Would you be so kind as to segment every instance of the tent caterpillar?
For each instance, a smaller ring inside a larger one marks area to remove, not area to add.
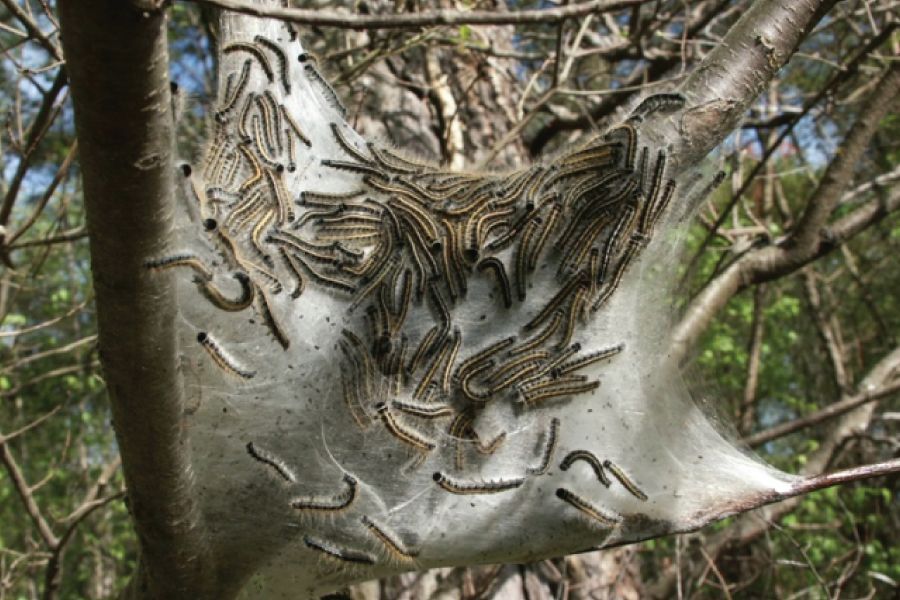
[[[577,371],[602,360],[609,358],[618,354],[624,350],[624,342],[620,344],[596,351],[568,362],[564,363],[553,369],[553,373],[554,377],[559,377]]]
[[[339,125],[334,122],[330,122],[330,128],[333,137],[341,148],[352,157],[361,163],[368,165],[372,165],[373,161],[362,154],[359,149],[344,136]]]
[[[519,301],[524,302],[526,298],[527,278],[527,266],[528,250],[531,238],[541,223],[541,218],[535,218],[529,220],[526,224],[516,251],[516,287]]]
[[[330,167],[336,169],[364,175],[373,175],[377,177],[382,177],[387,178],[387,175],[385,174],[376,167],[352,162],[329,159],[322,159],[320,163],[323,166]]]
[[[248,53],[256,59],[262,68],[269,82],[274,83],[274,74],[267,58],[264,53],[255,46],[249,43],[243,42],[233,42],[222,49],[223,54],[229,54],[239,52],[244,52]]]
[[[197,335],[196,339],[207,352],[217,366],[227,373],[234,375],[243,379],[251,379],[256,375],[256,371],[245,369],[238,364],[229,356],[224,351],[210,336],[207,332],[200,331]]]
[[[544,449],[541,456],[541,462],[535,467],[530,467],[526,469],[526,473],[533,476],[542,475],[547,472],[551,463],[558,441],[560,422],[559,418],[553,417],[551,421],[549,429],[546,435],[546,440],[544,444]]]
[[[365,565],[371,565],[375,564],[375,558],[367,553],[344,548],[326,540],[307,535],[303,539],[305,545],[309,548],[322,553],[329,557],[345,562],[349,563]]]
[[[254,299],[255,294],[255,290],[247,274],[239,271],[234,273],[233,277],[240,283],[242,291],[241,295],[234,299],[227,297],[217,288],[211,282],[205,282],[201,287],[201,291],[206,298],[216,307],[229,312],[237,312],[245,309],[251,305]]]
[[[425,419],[436,419],[451,416],[455,413],[453,407],[447,404],[425,403],[420,403],[409,401],[392,400],[391,407],[404,413],[413,416]]]
[[[311,142],[300,127],[287,110],[284,105],[280,105],[282,115],[289,127],[291,131],[295,134],[299,141],[306,145],[307,147],[311,147]]]
[[[377,523],[367,515],[362,515],[361,520],[362,524],[383,544],[389,555],[391,557],[402,563],[408,562],[413,560],[418,556],[418,552],[411,550],[402,542],[397,534],[388,530],[384,526]]]
[[[479,272],[483,272],[489,269],[493,270],[498,283],[499,283],[504,305],[508,309],[512,307],[512,298],[509,280],[503,263],[497,257],[489,257],[481,260],[476,267]]]
[[[486,388],[482,391],[478,391],[472,388],[472,382],[483,373],[493,368],[495,364],[493,360],[488,361],[474,367],[466,370],[465,374],[460,377],[460,388],[466,398],[472,402],[479,403],[483,403],[490,399],[494,391],[490,388]]]
[[[295,299],[302,295],[305,285],[305,281],[299,266],[291,255],[286,251],[284,247],[279,247],[278,250],[283,262],[291,275],[296,280],[296,285],[290,296]]]
[[[261,35],[256,35],[254,41],[274,53],[277,58],[279,65],[280,78],[286,94],[290,94],[291,88],[289,79],[287,58],[283,50],[275,43]]]
[[[564,488],[558,488],[556,491],[556,496],[569,504],[578,510],[583,514],[596,521],[605,527],[612,527],[616,525],[620,522],[620,518],[607,515],[602,512],[591,503],[572,492]]]
[[[150,270],[163,270],[178,267],[188,267],[195,271],[203,281],[210,281],[213,275],[200,258],[192,254],[178,254],[172,256],[149,260],[144,263],[144,267]]]
[[[606,459],[603,464],[628,491],[637,498],[642,501],[648,500],[648,496],[641,490],[634,483],[622,470],[610,460]]]
[[[271,310],[271,304],[265,292],[262,288],[257,288],[258,308],[264,322],[277,341],[285,351],[290,347],[290,340],[286,333],[275,317]]]
[[[330,83],[322,76],[314,65],[307,62],[308,58],[300,60],[306,53],[297,58],[304,64],[304,72],[309,80],[318,84],[322,89],[325,96],[325,100],[339,113],[342,118],[346,116],[346,109],[340,100]]]
[[[550,207],[548,216],[544,220],[541,226],[538,234],[538,238],[528,256],[527,262],[527,266],[530,271],[534,271],[540,256],[552,232],[561,213],[561,208],[558,202],[553,202]]]
[[[527,342],[509,351],[509,356],[515,356],[532,350],[540,346],[550,339],[557,330],[561,324],[564,314],[563,310],[555,310],[551,320],[546,327],[533,338]]]
[[[576,461],[581,460],[587,463],[591,467],[599,481],[607,488],[612,484],[607,476],[600,461],[594,454],[587,450],[576,450],[567,454],[559,466],[560,470],[567,471]]]
[[[340,512],[346,509],[353,503],[357,496],[358,490],[357,480],[348,474],[344,474],[342,481],[347,486],[345,490],[327,498],[312,496],[300,497],[296,498],[291,501],[291,507],[297,510],[318,513]]]
[[[471,356],[466,358],[454,374],[454,378],[461,381],[467,374],[481,363],[486,361],[497,354],[508,348],[515,343],[516,339],[513,335],[490,345]]]
[[[388,405],[384,402],[380,402],[375,405],[376,411],[384,423],[386,429],[395,437],[402,442],[418,450],[427,452],[435,449],[435,443],[413,429],[397,421],[390,411]]]
[[[685,106],[686,102],[685,96],[679,93],[658,93],[647,97],[632,111],[629,119],[637,117],[641,120],[654,113],[668,113],[679,110]]]
[[[469,480],[458,480],[440,472],[435,472],[432,477],[435,482],[444,490],[453,494],[466,495],[489,494],[499,493],[519,488],[525,482],[524,478],[503,479],[479,481]]]
[[[545,387],[541,386],[539,389],[529,388],[521,391],[524,403],[532,406],[550,399],[567,396],[572,396],[589,392],[597,389],[600,385],[600,381],[591,381],[593,382],[559,384]]]
[[[247,59],[243,64],[237,83],[230,97],[220,106],[215,115],[217,121],[222,122],[228,113],[232,110],[243,93],[249,80],[251,64],[251,60]]]
[[[249,455],[257,461],[272,468],[281,478],[290,483],[296,483],[296,477],[293,472],[284,461],[266,450],[257,446],[252,441],[247,443],[246,448]]]
[[[546,320],[555,311],[561,307],[571,294],[575,292],[578,288],[587,284],[585,272],[579,271],[572,276],[563,284],[559,290],[536,316],[523,326],[527,331],[535,328]]]

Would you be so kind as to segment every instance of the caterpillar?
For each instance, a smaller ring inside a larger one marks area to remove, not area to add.
[[[551,421],[544,444],[544,449],[541,456],[541,462],[535,467],[530,467],[525,471],[529,475],[542,475],[547,472],[551,463],[558,441],[560,423],[559,419],[554,417]]]
[[[275,43],[261,35],[257,35],[254,39],[257,44],[259,44],[274,53],[277,58],[279,65],[280,78],[286,94],[290,94],[291,88],[289,79],[287,59],[282,49]]]
[[[290,504],[293,509],[318,513],[340,512],[352,505],[357,496],[357,490],[358,484],[355,478],[345,473],[342,479],[347,489],[330,497],[319,497],[313,496],[299,497],[292,500]]]
[[[585,450],[575,450],[566,455],[559,467],[563,471],[568,470],[576,461],[581,460],[587,463],[591,467],[599,481],[606,487],[610,486],[611,482],[605,473],[603,466],[598,458],[592,452]]]
[[[248,453],[251,457],[259,462],[272,468],[281,478],[290,483],[296,483],[296,477],[292,470],[287,466],[285,462],[266,450],[257,446],[252,441],[247,443],[246,448]]]
[[[409,549],[400,539],[396,534],[387,530],[384,526],[377,523],[367,515],[363,515],[360,520],[363,525],[382,543],[390,556],[401,562],[407,562],[413,560],[418,556],[418,552]]]
[[[432,479],[444,490],[454,494],[464,495],[493,494],[508,491],[519,488],[524,482],[524,478],[503,479],[478,481],[468,480],[458,480],[440,472],[434,472]]]
[[[621,468],[616,465],[610,460],[606,459],[603,464],[628,491],[637,498],[642,501],[648,500],[648,496],[634,484]]]
[[[251,379],[256,375],[256,371],[243,368],[230,357],[224,351],[210,336],[207,332],[200,331],[197,335],[197,340],[212,358],[215,364],[227,373],[234,375],[243,379]]]
[[[344,548],[326,540],[307,535],[303,537],[304,543],[307,547],[344,562],[366,565],[371,565],[375,564],[375,558],[364,552]]]
[[[562,500],[575,508],[588,517],[606,527],[612,527],[618,524],[620,520],[618,517],[611,516],[606,514],[589,502],[567,489],[559,487],[556,491],[556,496]]]

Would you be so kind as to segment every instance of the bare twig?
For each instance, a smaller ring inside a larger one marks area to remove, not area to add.
[[[900,458],[882,462],[866,465],[806,478],[791,486],[790,491],[772,497],[771,502],[776,502],[780,500],[805,494],[837,485],[883,476],[900,473]]]
[[[743,433],[749,432],[752,428],[754,421],[758,387],[765,320],[763,315],[766,290],[765,284],[761,284],[754,290],[753,309],[753,314],[751,326],[751,337],[748,347],[748,357],[746,369],[746,381],[742,401],[738,415],[738,429]]]
[[[17,243],[9,247],[10,251],[24,248],[48,246],[80,240],[86,238],[88,235],[87,229],[82,225],[55,235],[48,236],[42,239],[33,240],[29,240]]]
[[[690,260],[682,278],[681,286],[694,271],[702,254],[709,244],[717,234],[734,207],[742,196],[746,193],[768,161],[781,146],[785,139],[792,134],[795,126],[816,106],[842,83],[846,81],[855,75],[862,61],[887,40],[897,25],[892,25],[873,38],[848,61],[847,65],[832,77],[830,81],[819,90],[814,97],[804,103],[803,108],[795,114],[786,116],[788,121],[784,130],[768,145],[757,163],[738,189],[731,197],[728,203],[721,212]]]
[[[44,372],[33,378],[20,383],[14,387],[0,392],[0,398],[9,398],[14,397],[23,390],[38,383],[71,374],[95,369],[100,366],[98,361],[93,361],[86,364],[81,362]]]
[[[16,330],[6,331],[0,332],[0,339],[8,337],[15,337],[35,332],[51,326],[81,311],[87,305],[87,301],[79,303],[64,314],[35,325]]]
[[[759,519],[757,514],[740,516],[730,525],[708,536],[705,546],[711,556],[716,556],[731,544],[748,543],[768,530],[771,524],[786,515],[798,505],[803,494],[837,484],[900,472],[900,459],[822,475],[825,466],[830,463],[837,449],[847,440],[870,423],[874,411],[871,405],[861,404],[845,413],[821,442],[817,450],[809,456],[802,469],[804,477],[796,480],[783,492],[766,492],[754,498],[748,498],[738,506],[732,505],[723,508],[722,515],[729,515],[778,502],[774,506],[763,508],[763,520]],[[900,364],[900,348],[896,348],[881,359],[858,384],[857,389],[868,390],[883,386],[889,381],[897,382],[894,378]],[[655,598],[669,597],[679,578],[675,566],[663,570],[654,584],[648,587],[648,596]]]
[[[524,10],[515,12],[438,10],[388,15],[363,15],[313,9],[285,8],[252,3],[240,0],[191,0],[195,3],[255,16],[274,18],[293,23],[315,26],[326,26],[345,29],[361,30],[382,29],[402,29],[448,25],[492,25],[554,23],[570,18],[615,11],[643,4],[651,0],[592,0],[584,3],[548,9]]]
[[[37,24],[27,12],[13,0],[0,0],[3,4],[19,21],[26,29],[29,35],[37,41],[58,61],[63,61],[62,53],[58,45],[53,42],[38,26]]]
[[[803,417],[775,426],[747,437],[743,440],[752,447],[756,447],[789,434],[824,422],[828,420],[839,416],[867,403],[879,400],[900,391],[900,380],[883,385],[876,389],[868,390],[831,404],[822,409]]]
[[[62,407],[62,405],[57,405],[52,410],[24,426],[8,434],[4,434],[0,433],[0,444],[5,444],[25,433],[38,426],[48,419],[55,415]]]
[[[33,522],[45,545],[52,548],[58,544],[58,538],[43,515],[33,495],[32,490],[11,451],[8,444],[4,441],[0,446],[0,460],[4,465],[11,481],[27,513]]]
[[[717,312],[737,293],[750,285],[783,277],[836,247],[842,235],[857,229],[864,210],[859,209],[827,228],[827,221],[852,177],[857,164],[878,128],[881,118],[889,112],[900,87],[900,65],[893,65],[881,80],[877,91],[871,95],[858,120],[851,129],[842,145],[841,151],[830,163],[817,189],[811,194],[806,210],[794,232],[785,240],[777,244],[750,251],[734,263],[702,290],[689,306],[684,316],[674,329],[671,345],[673,356],[680,360]],[[893,205],[891,200],[868,205],[866,216],[869,220]],[[851,222],[853,216],[857,222]]]
[[[97,341],[97,335],[93,334],[65,345],[48,350],[23,357],[8,364],[2,366],[2,371],[8,371],[31,363],[42,359],[67,353],[80,347],[85,345],[92,344]]]
[[[716,565],[714,558],[710,556],[706,550],[701,545],[700,551],[718,580],[724,596],[727,600],[731,600],[732,597],[730,593],[729,587],[722,574]]]
[[[5,226],[8,222],[15,201],[22,182],[27,171],[30,166],[30,160],[36,146],[55,119],[59,110],[58,106],[54,111],[54,104],[67,83],[67,76],[62,69],[57,75],[51,87],[43,97],[40,107],[27,133],[23,153],[11,182],[4,197],[0,213],[0,224]]]
[[[47,204],[59,185],[67,175],[77,153],[77,139],[69,149],[63,161],[58,168],[56,173],[50,183],[45,190],[28,219],[23,223],[15,233],[11,235],[7,243],[10,246],[26,232],[38,219]]]
[[[111,502],[125,497],[125,491],[121,490],[102,498],[96,499],[84,503],[69,517],[68,526],[53,549],[44,572],[44,587],[43,600],[53,600],[57,597],[62,581],[62,561],[67,544],[72,538],[80,524],[95,511],[105,506]]]
[[[810,266],[803,270],[801,274],[812,317],[825,350],[829,357],[836,385],[838,389],[845,393],[850,389],[850,381],[844,365],[845,357],[838,340],[834,326],[824,313],[818,287],[815,270]]]

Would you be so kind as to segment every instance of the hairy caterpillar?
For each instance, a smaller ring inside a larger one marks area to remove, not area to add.
[[[521,487],[525,480],[521,478],[478,481],[470,480],[458,480],[440,472],[433,473],[433,480],[444,490],[454,494],[464,495],[493,494],[512,490]]]

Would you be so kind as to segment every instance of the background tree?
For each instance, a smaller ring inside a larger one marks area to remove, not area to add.
[[[815,474],[825,468],[873,462],[896,454],[896,419],[884,399],[895,392],[896,266],[890,259],[896,239],[895,117],[867,121],[873,106],[893,101],[881,86],[897,55],[890,4],[848,2],[820,12],[796,56],[717,155],[731,173],[731,190],[720,190],[701,212],[701,227],[689,233],[689,253],[682,281],[685,316],[676,324],[674,352],[696,357],[690,367],[698,380],[712,383],[718,411],[737,417],[738,431],[779,466]],[[7,145],[6,194],[2,212],[7,269],[3,288],[6,345],[3,436],[4,493],[17,501],[4,503],[4,592],[103,597],[127,574],[124,509],[108,486],[116,468],[95,356],[80,193],[72,171],[72,126],[51,8],[5,2]],[[303,40],[317,51],[361,130],[461,166],[495,161],[518,165],[526,156],[566,145],[649,89],[644,82],[679,81],[725,33],[749,2],[653,3],[625,10],[549,23],[340,31],[314,28]],[[787,595],[812,587],[824,594],[861,593],[897,585],[896,559],[887,540],[896,513],[896,477],[876,489],[859,484],[784,503],[708,532],[687,550],[677,540],[517,568],[459,570],[408,576],[381,584],[389,598],[413,584],[415,598],[450,585],[469,595],[519,587],[534,595],[567,588],[575,595],[606,589],[608,593],[707,594]],[[202,96],[186,104],[183,157],[202,131],[198,118],[212,87],[208,48],[216,27],[205,15],[178,5],[172,12],[174,70],[180,88]],[[105,141],[143,123],[129,109],[147,98],[138,94],[118,115],[102,114],[109,126],[93,133]],[[155,44],[118,57],[99,56],[110,68],[159,53],[161,18],[153,15],[133,26],[156,30]],[[157,91],[168,75],[157,63],[154,80],[136,72],[134,83]],[[174,352],[131,359],[133,365],[173,359]],[[95,248],[94,258],[122,265],[129,261]],[[118,431],[141,455],[140,428],[133,435]],[[139,266],[152,251],[138,248],[132,261]],[[126,208],[131,216],[140,204],[133,192]],[[805,569],[779,569],[784,560],[799,562]],[[156,187],[136,187],[150,198],[159,196]],[[164,227],[164,220],[149,218],[139,225]],[[143,546],[152,556],[154,539],[143,536]],[[136,289],[139,299],[157,293]]]

